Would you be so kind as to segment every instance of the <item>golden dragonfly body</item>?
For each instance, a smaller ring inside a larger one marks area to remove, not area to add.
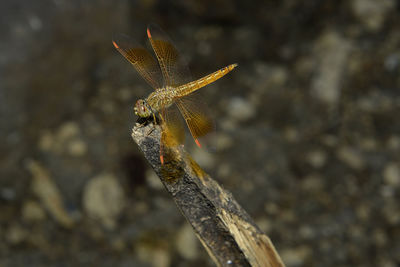
[[[145,99],[139,99],[136,103],[134,109],[136,114],[141,117],[154,117],[157,112],[164,124],[160,150],[160,159],[162,164],[164,162],[163,155],[163,146],[171,146],[184,143],[184,124],[182,118],[183,117],[196,144],[200,147],[207,143],[207,137],[212,135],[215,130],[215,124],[207,106],[194,92],[199,89],[219,79],[234,69],[238,64],[232,64],[219,70],[194,81],[190,79],[190,73],[186,64],[169,38],[157,25],[150,25],[147,29],[147,34],[158,61],[158,63],[149,52],[130,38],[122,35],[114,38],[113,43],[114,47],[130,62],[141,75],[155,90]],[[167,135],[172,136],[175,142],[168,142],[169,138],[164,138]]]

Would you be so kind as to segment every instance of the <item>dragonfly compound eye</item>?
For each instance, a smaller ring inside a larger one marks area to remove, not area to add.
[[[151,113],[151,110],[147,103],[143,100],[141,99],[137,101],[134,108],[135,114],[141,117],[146,117],[144,118],[150,117]]]

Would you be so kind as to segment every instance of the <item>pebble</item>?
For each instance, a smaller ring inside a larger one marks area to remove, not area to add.
[[[182,226],[177,235],[176,242],[176,248],[179,254],[185,259],[189,260],[193,260],[197,258],[198,256],[198,252],[199,248],[198,246],[199,242],[196,237],[192,228],[188,223],[185,223],[183,227]]]
[[[147,244],[138,244],[136,247],[136,251],[138,258],[142,261],[150,264],[150,266],[157,267],[169,267],[171,263],[171,257],[169,252],[165,249],[161,247],[154,247]]]
[[[22,211],[22,217],[24,221],[31,222],[37,222],[42,221],[46,218],[46,214],[45,212],[38,202],[32,200],[28,200],[23,204]]]
[[[27,164],[28,169],[32,175],[32,190],[34,193],[40,200],[43,205],[46,209],[53,217],[58,223],[64,227],[69,228],[73,226],[74,222],[72,218],[65,209],[63,201],[63,197],[60,192],[49,173],[39,162],[33,160],[29,160]]]
[[[156,190],[162,190],[164,187],[160,179],[157,175],[152,169],[148,169],[145,174],[146,179],[146,183],[148,184],[150,188],[152,188]]]
[[[280,253],[281,257],[283,261],[288,266],[301,266],[312,253],[310,248],[306,246],[298,246],[300,247],[289,249],[283,249]]]
[[[386,232],[381,229],[377,228],[379,229],[374,229],[373,233],[372,231],[372,236],[377,245],[381,247],[385,246],[388,243],[389,239]]]
[[[256,223],[261,230],[262,231],[265,233],[267,233],[271,231],[273,227],[271,221],[266,217],[262,217],[257,219],[256,218]]]
[[[233,147],[232,146],[234,142],[231,136],[227,134],[221,133],[217,133],[217,151],[222,151],[227,149],[231,147]]]
[[[283,134],[285,139],[289,142],[294,142],[298,141],[299,137],[300,137],[299,134],[298,130],[292,127],[287,127],[286,129],[285,127]]]
[[[5,187],[5,186],[0,188],[0,198],[1,200],[12,201],[16,199],[16,193],[15,189],[10,187]]]
[[[375,31],[381,29],[384,25],[386,14],[390,11],[394,9],[396,5],[396,1],[392,0],[382,0],[378,1],[374,0],[352,0],[352,10],[355,16],[365,25],[367,29]]]
[[[383,174],[384,181],[385,183],[392,186],[396,186],[396,187],[400,185],[400,166],[399,168],[400,163],[396,163],[392,162],[388,164],[384,167]]]
[[[80,132],[79,125],[75,122],[70,121],[72,122],[67,122],[60,126],[60,127],[57,132],[57,135],[58,141],[63,141],[70,138],[75,136],[79,134]]]
[[[364,204],[359,204],[356,209],[356,214],[359,219],[363,221],[367,221],[371,216],[371,207],[369,205],[362,203]]]
[[[47,151],[46,152],[51,150],[54,143],[54,138],[50,131],[44,131],[46,132],[42,133],[40,137],[38,146],[40,150],[45,151]]]
[[[398,204],[398,202],[387,202],[387,204],[382,208],[382,212],[384,217],[390,225],[392,225],[398,227],[400,223],[400,207]],[[394,199],[394,195],[390,197],[391,200]]]
[[[399,136],[394,135],[390,137],[387,142],[387,148],[391,150],[400,150],[400,136]]]
[[[131,88],[127,87],[122,87],[124,88],[121,88],[117,91],[117,95],[118,99],[122,101],[127,102],[131,100],[133,96],[133,90]]]
[[[358,170],[363,169],[365,164],[361,154],[357,151],[349,147],[340,147],[337,152],[337,157],[352,168]]]
[[[301,187],[304,191],[313,192],[317,192],[321,190],[323,190],[324,184],[324,179],[318,175],[313,174],[309,174],[301,183]]]
[[[26,239],[28,234],[24,228],[18,224],[15,223],[11,225],[6,232],[6,238],[9,243],[13,245],[16,245],[21,243]]]
[[[326,160],[327,156],[325,152],[321,150],[316,150],[309,152],[307,156],[308,158],[308,162],[315,168],[321,168],[326,162]]]
[[[315,71],[316,74],[312,81],[311,88],[311,92],[316,98],[325,103],[330,104],[335,104],[339,101],[342,77],[342,73],[345,71],[351,46],[348,40],[336,33],[331,31],[327,31],[321,35],[314,48],[315,52],[317,65]]]
[[[58,154],[65,153],[65,152],[72,156],[77,157],[85,155],[88,149],[87,145],[81,137],[81,132],[79,126],[76,122],[67,122],[60,126],[58,130],[54,134],[50,131],[45,131],[40,137],[38,144],[39,149],[43,151],[56,153]]]
[[[116,227],[116,221],[123,209],[125,204],[125,192],[115,176],[111,174],[105,173],[92,178],[87,184],[84,190],[83,197],[83,205],[88,216],[99,220],[103,226],[111,230]]]
[[[203,168],[211,169],[214,165],[216,161],[214,154],[213,154],[209,152],[204,149],[199,149],[197,148],[193,150],[191,154],[194,160]]]
[[[299,234],[302,238],[306,239],[310,239],[314,238],[315,234],[315,232],[311,226],[307,225],[302,225],[299,229]]]
[[[73,156],[82,156],[86,154],[87,150],[87,145],[83,140],[79,139],[74,139],[69,142],[68,150],[70,155]]]
[[[227,107],[228,112],[231,117],[238,121],[242,121],[247,120],[255,116],[256,111],[255,110],[254,105],[247,100],[240,97],[234,97],[230,99],[230,100]]]

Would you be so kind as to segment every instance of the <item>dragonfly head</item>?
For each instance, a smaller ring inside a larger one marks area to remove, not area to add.
[[[139,99],[136,103],[134,107],[135,114],[140,117],[146,118],[151,116],[152,113],[151,108],[148,103],[144,100],[143,99]]]

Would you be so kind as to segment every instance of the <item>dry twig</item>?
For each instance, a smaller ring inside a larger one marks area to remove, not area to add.
[[[160,134],[160,127],[151,124],[146,126],[135,126],[131,136],[138,145],[185,217],[193,227],[197,236],[214,261],[219,266],[284,266],[269,237],[262,232],[248,215],[234,199],[230,192],[223,189],[217,182],[207,175],[189,155],[181,147],[177,149],[164,151],[164,165],[161,165],[159,156]]]

